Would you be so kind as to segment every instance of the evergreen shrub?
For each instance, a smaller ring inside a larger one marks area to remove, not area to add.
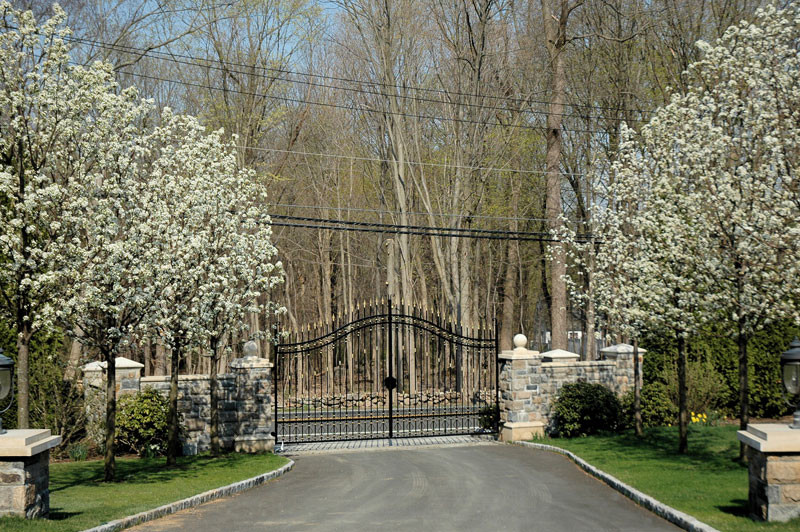
[[[614,393],[603,385],[584,382],[578,382],[563,385],[560,391],[560,395],[554,405],[552,421],[551,434],[557,437],[569,437],[586,436],[602,432],[615,432],[621,427],[622,411],[620,402]]]
[[[678,409],[670,396],[667,386],[659,382],[646,383],[642,388],[640,405],[642,413],[642,423],[644,427],[651,427],[666,426],[677,422]],[[625,427],[634,427],[634,394],[632,389],[622,397],[622,406]]]
[[[161,455],[165,452],[168,438],[168,399],[162,396],[155,390],[149,387],[136,394],[122,396],[119,400],[116,421],[115,445],[120,453],[132,452],[144,457],[156,456]]]

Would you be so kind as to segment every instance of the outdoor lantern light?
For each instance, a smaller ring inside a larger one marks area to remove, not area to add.
[[[14,366],[14,361],[10,358],[3,355],[3,350],[0,348],[0,400],[5,399],[12,392],[12,378]],[[0,418],[0,434],[4,434],[6,432],[2,427],[2,418]],[[0,411],[1,414],[8,410],[12,404],[10,400],[6,408]]]
[[[781,354],[780,362],[783,384],[787,392],[791,395],[796,395],[800,394],[800,339],[796,338],[789,344],[789,349]],[[789,427],[795,429],[800,429],[800,408],[794,412],[793,422]],[[794,407],[800,406],[800,403],[795,403]]]

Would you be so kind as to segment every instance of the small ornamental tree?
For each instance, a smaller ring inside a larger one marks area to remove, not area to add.
[[[674,99],[666,112],[674,114],[679,106],[685,126],[663,135],[662,141],[680,149],[691,163],[684,170],[690,178],[698,199],[694,215],[705,228],[704,252],[700,264],[703,274],[714,280],[709,299],[719,317],[728,322],[731,335],[738,344],[740,427],[745,430],[749,419],[748,343],[753,334],[773,320],[789,318],[800,324],[800,179],[797,172],[800,161],[800,121],[797,114],[800,106],[800,5],[791,4],[784,10],[771,6],[757,12],[753,23],[743,22],[728,29],[720,40],[712,45],[701,42],[702,58],[688,69],[688,76],[692,83],[687,94]]]
[[[62,207],[69,198],[73,181],[91,168],[103,146],[92,144],[93,129],[87,119],[105,93],[112,91],[107,70],[100,65],[86,69],[70,65],[67,45],[63,40],[70,32],[64,25],[65,13],[55,5],[53,17],[37,26],[31,13],[16,10],[6,1],[0,4],[0,258],[0,296],[3,300],[0,310],[8,312],[17,334],[17,381],[18,427],[29,428],[29,351],[32,336],[52,323],[64,286],[61,275],[65,269],[62,246],[75,235],[76,219],[71,217],[75,213]]]
[[[234,165],[233,146],[228,144],[224,150],[230,166],[228,171],[220,174],[216,180],[217,190],[213,199],[213,211],[204,228],[208,233],[207,260],[200,287],[199,296],[194,308],[198,316],[198,323],[206,332],[211,360],[210,370],[211,414],[210,432],[212,453],[218,454],[220,450],[219,429],[219,413],[217,397],[217,366],[223,349],[230,349],[230,342],[225,342],[235,333],[246,332],[249,314],[279,313],[285,310],[269,299],[270,290],[283,280],[282,263],[272,261],[278,252],[271,242],[271,228],[265,207],[267,201],[264,188],[256,183],[252,172],[237,170]]]
[[[139,100],[134,90],[127,90],[116,96],[110,69],[104,74],[108,88],[91,119],[94,140],[103,150],[91,172],[84,174],[71,190],[70,201],[64,206],[75,216],[78,235],[64,246],[64,255],[69,258],[69,296],[64,299],[60,317],[68,323],[67,330],[80,329],[79,342],[98,350],[106,366],[105,481],[113,480],[115,473],[114,442],[116,412],[115,359],[151,310],[156,295],[153,287],[154,268],[152,248],[155,232],[148,224],[150,217],[147,199],[147,176],[140,171],[147,154],[140,125],[151,106]]]
[[[150,324],[158,336],[171,350],[171,383],[169,401],[169,441],[167,447],[168,464],[173,464],[179,452],[177,397],[177,382],[181,357],[188,348],[211,349],[214,369],[225,337],[230,331],[245,329],[247,314],[275,307],[262,294],[282,279],[281,265],[270,262],[276,252],[270,241],[271,231],[264,207],[266,200],[261,189],[254,184],[252,174],[237,167],[233,144],[223,142],[221,130],[207,134],[195,118],[164,112],[161,126],[154,131],[150,143],[157,147],[149,171],[150,202],[153,214],[150,223],[160,231],[154,247],[158,265],[155,281],[159,295]],[[212,441],[215,452],[219,451],[216,387],[216,375],[211,375]]]

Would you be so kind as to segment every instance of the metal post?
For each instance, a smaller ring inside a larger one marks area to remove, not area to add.
[[[274,413],[275,435],[275,444],[277,444],[280,432],[279,424],[278,401],[278,389],[281,384],[280,373],[280,353],[279,349],[280,341],[280,337],[279,333],[276,333],[275,352],[275,358],[273,368],[273,376],[274,398]]]
[[[388,304],[389,306],[388,313],[388,375],[389,379],[393,378],[393,360],[394,354],[393,349],[392,326],[392,302],[391,298],[388,298]],[[389,425],[389,439],[393,438],[393,400],[392,396],[393,390],[390,385],[388,388],[388,401],[389,417],[388,421]]]
[[[494,355],[495,387],[495,407],[494,418],[495,416],[494,428],[495,432],[499,434],[500,413],[499,402],[499,396],[500,392],[499,387],[499,345],[498,322],[495,316],[494,323],[495,344]]]

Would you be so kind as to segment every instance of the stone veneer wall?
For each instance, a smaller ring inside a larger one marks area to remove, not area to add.
[[[765,453],[748,446],[747,450],[749,473],[749,504],[750,515],[766,521],[786,521],[800,516],[800,453]]]
[[[270,451],[274,446],[274,417],[272,405],[272,366],[267,360],[258,358],[249,359],[244,358],[231,361],[231,373],[218,375],[219,427],[222,448],[241,452],[259,452]],[[182,440],[184,454],[191,455],[210,450],[210,381],[207,375],[180,375],[178,382],[178,408],[183,429]],[[84,369],[84,392],[88,434],[98,443],[102,443],[105,417],[105,376],[102,371],[87,365]],[[169,397],[170,376],[140,377],[141,367],[117,369],[117,395],[134,394],[147,387],[151,387],[164,396]],[[118,357],[117,364],[125,365],[133,362]]]
[[[604,385],[619,395],[625,394],[633,383],[633,355],[619,354],[612,359],[593,361],[545,362],[539,353],[529,351],[531,357],[505,360],[501,355],[499,376],[501,423],[517,423],[540,422],[546,427],[550,425],[552,408],[561,388],[566,384],[582,381]]]
[[[184,455],[193,455],[210,449],[210,378],[204,375],[181,375],[178,381],[178,407],[184,431],[182,438]],[[220,442],[223,449],[233,449],[237,418],[237,406],[234,374],[220,374],[218,378],[217,399],[218,398]],[[140,382],[141,389],[152,388],[168,398],[170,386],[170,376],[143,377]]]
[[[15,515],[19,517],[32,518],[46,517],[49,512],[49,463],[50,451],[46,450],[31,457],[6,457],[0,458],[0,515]]]

